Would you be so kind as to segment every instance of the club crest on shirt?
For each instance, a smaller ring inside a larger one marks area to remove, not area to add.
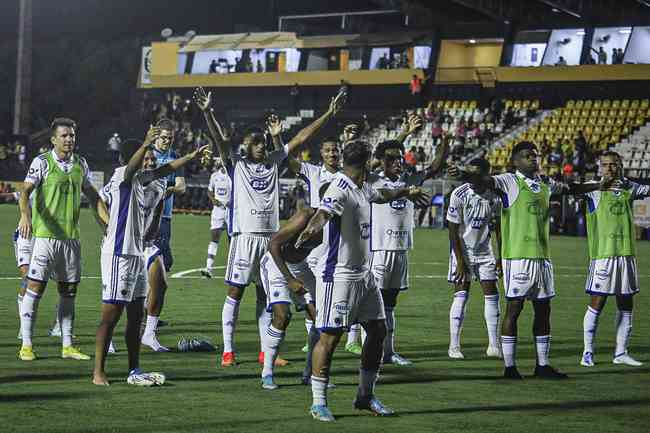
[[[530,187],[531,191],[536,193],[540,192],[541,188],[540,189],[540,184],[536,182],[534,182],[530,184]]]
[[[394,200],[390,202],[390,207],[395,210],[402,210],[406,208],[407,204],[407,200],[405,199],[397,199],[399,200]]]
[[[254,178],[250,180],[250,184],[253,189],[257,191],[261,191],[267,189],[269,186],[269,181],[265,179],[259,178]]]

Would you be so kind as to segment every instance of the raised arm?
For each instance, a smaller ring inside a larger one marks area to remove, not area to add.
[[[408,136],[416,131],[422,126],[423,122],[422,118],[416,114],[412,114],[406,119],[405,119],[402,125],[402,128],[399,134],[395,139],[397,141],[403,144]]]
[[[441,171],[448,156],[449,151],[449,147],[450,137],[446,136],[442,138],[442,143],[437,147],[436,151],[435,156],[431,164],[426,170],[425,174],[425,178],[432,178],[438,175]]]
[[[463,169],[462,169],[455,165],[450,165],[448,169],[448,174],[452,177],[465,182],[469,181],[471,176],[471,180],[475,183],[483,186],[486,188],[493,190],[497,190],[496,183],[493,176],[489,175],[480,175],[480,170],[476,167],[471,166],[467,166]]]
[[[160,133],[160,128],[151,125],[148,130],[143,143],[130,158],[125,169],[124,178],[124,182],[130,183],[137,172],[137,171],[141,169],[145,155],[147,151]]]
[[[157,169],[152,170],[152,178],[157,179],[168,175],[174,172],[183,167],[196,157],[205,153],[211,152],[209,149],[210,145],[205,145],[200,148],[180,158],[173,160],[166,164],[156,168]]]
[[[31,208],[29,202],[29,197],[35,187],[35,185],[29,182],[25,182],[22,189],[18,203],[21,216],[19,223],[19,231],[21,236],[26,239],[30,239],[32,231],[32,217]]]
[[[407,188],[391,189],[378,189],[379,196],[371,201],[374,203],[381,204],[390,202],[401,198],[405,198],[419,206],[424,207],[428,206],[430,203],[431,197],[420,188],[418,187],[412,186]]]
[[[231,155],[231,147],[221,126],[217,121],[211,109],[211,92],[206,93],[201,86],[194,91],[194,101],[201,111],[202,112],[207,124],[209,132],[213,142],[217,147],[219,154],[223,160],[224,164],[229,164]]]

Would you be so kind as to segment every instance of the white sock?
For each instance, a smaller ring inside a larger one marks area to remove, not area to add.
[[[484,316],[487,329],[488,330],[489,346],[494,347],[498,347],[498,325],[500,313],[499,302],[499,294],[491,295],[484,296]]]
[[[208,253],[206,263],[206,269],[209,270],[213,267],[215,257],[216,257],[218,249],[218,242],[211,241],[208,246]]]
[[[305,317],[305,325],[307,334],[309,335],[314,324],[315,323],[306,316]]]
[[[29,289],[27,289],[20,306],[20,319],[21,323],[22,345],[25,346],[32,346],[32,336],[37,314],[38,306],[41,296],[37,293]]]
[[[233,338],[238,316],[240,302],[237,300],[227,296],[225,300],[222,312],[222,330],[224,349],[223,348],[224,353],[230,352],[234,352]]]
[[[616,317],[616,346],[614,358],[626,353],[629,339],[631,334],[632,328],[632,311],[624,311],[618,310]]]
[[[258,328],[260,339],[260,351],[263,352],[264,350],[264,341],[267,336],[267,330],[271,324],[272,318],[272,314],[265,309],[258,318]]]
[[[143,334],[143,338],[146,337],[155,336],[159,320],[159,316],[157,316],[147,315],[146,324],[145,329]]]
[[[312,375],[311,378],[311,384],[313,400],[313,405],[327,405],[327,392],[329,377],[323,378]]]
[[[460,339],[465,311],[465,306],[469,295],[468,292],[463,290],[455,293],[449,313],[450,335],[450,347],[460,347]]]
[[[600,312],[588,305],[584,318],[583,323],[583,329],[584,351],[585,353],[588,352],[594,353],[594,342],[599,320]]]
[[[350,327],[348,331],[346,345],[354,343],[357,343],[359,336],[360,326],[359,324],[355,324],[351,326]]]
[[[548,361],[550,349],[551,335],[545,335],[543,336],[535,336],[536,347],[537,359],[537,364],[540,366],[544,366],[548,365],[549,361]]]
[[[501,335],[501,341],[502,351],[505,367],[512,367],[516,365],[516,352],[517,336],[507,336]]]
[[[20,318],[20,307],[24,296],[19,294],[18,294],[16,299],[17,303],[17,310],[19,318]]]
[[[366,370],[360,367],[359,374],[359,380],[358,395],[362,397],[368,397],[374,395],[374,389],[377,378],[377,370]]]
[[[360,329],[361,339],[360,337],[362,349],[365,344],[366,338],[367,338],[367,334],[364,328],[362,326]]]
[[[395,320],[394,308],[390,307],[385,307],[386,324],[387,332],[384,342],[383,350],[384,352],[384,357],[390,356],[395,353],[394,344]]]
[[[307,353],[305,367],[303,371],[303,377],[310,377],[312,373],[312,368],[313,350],[320,338],[320,333],[315,327],[311,327],[309,335],[308,351]]]
[[[263,342],[264,361],[264,365],[262,373],[262,377],[273,375],[273,368],[275,360],[277,356],[279,347],[285,336],[285,331],[277,329],[273,325],[269,325],[266,331],[265,338]]]
[[[75,296],[60,296],[58,308],[58,319],[61,329],[62,343],[62,347],[68,347],[72,346],[72,341],[75,305]]]

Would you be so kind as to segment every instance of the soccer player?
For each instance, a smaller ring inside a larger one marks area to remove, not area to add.
[[[639,366],[643,364],[630,356],[627,349],[632,327],[633,297],[639,290],[635,253],[635,233],[633,221],[633,200],[647,197],[650,193],[650,187],[632,182],[623,177],[621,156],[615,152],[607,151],[600,155],[600,165],[602,176],[606,181],[621,181],[621,189],[610,191],[594,191],[586,194],[587,208],[587,228],[590,265],[585,290],[592,297],[584,317],[584,349],[580,365],[588,367],[594,366],[594,344],[599,318],[609,296],[615,296],[618,308],[616,319],[616,346],[613,359],[613,364],[623,364],[631,366]]]
[[[410,365],[410,361],[395,351],[394,337],[396,327],[395,310],[399,293],[408,289],[408,250],[412,248],[413,240],[414,207],[412,201],[403,198],[383,204],[372,203],[371,208],[370,271],[376,285],[381,291],[386,319],[387,336],[384,341],[383,361],[385,364]],[[408,174],[404,173],[403,156],[403,144],[395,140],[385,141],[379,144],[375,152],[375,158],[381,162],[381,171],[377,174],[370,174],[368,181],[377,190],[396,190],[412,186],[420,186],[424,181],[437,175],[446,160],[448,149],[448,140],[445,139],[436,151],[436,156],[427,170]]]
[[[208,252],[205,270],[201,270],[201,274],[207,278],[212,278],[211,272],[218,249],[222,231],[227,228],[228,214],[228,210],[231,193],[231,183],[221,158],[215,158],[215,162],[214,171],[210,177],[208,189],[208,196],[213,205],[211,216],[211,224],[210,228],[211,234],[211,241],[208,246]]]
[[[58,281],[59,300],[58,315],[62,333],[62,358],[81,360],[91,359],[72,345],[73,327],[76,291],[81,277],[81,246],[79,240],[79,220],[82,190],[88,200],[91,208],[98,214],[101,221],[108,222],[108,215],[104,203],[100,200],[97,192],[90,182],[88,167],[85,160],[74,152],[77,126],[73,120],[64,118],[55,118],[50,127],[53,150],[38,156],[31,163],[19,201],[20,212],[19,233],[25,240],[34,237],[33,251],[27,277],[28,281],[26,292],[20,307],[22,346],[18,355],[21,360],[29,361],[37,359],[32,347],[32,338],[39,302],[46,288],[47,281],[51,278]],[[30,207],[29,197],[33,192],[33,202]]]
[[[487,329],[489,342],[486,354],[490,357],[502,357],[498,335],[499,305],[499,296],[497,288],[498,269],[500,264],[492,251],[490,225],[500,212],[500,201],[497,195],[480,183],[480,178],[490,175],[490,164],[484,159],[473,159],[466,167],[470,181],[454,189],[451,195],[447,215],[448,226],[451,249],[449,260],[448,282],[454,285],[454,295],[449,314],[450,330],[450,342],[448,352],[449,358],[460,359],[464,358],[460,348],[460,339],[465,312],[465,307],[469,297],[469,291],[472,277],[478,280],[484,295],[484,316]]]
[[[177,172],[170,173],[167,177],[167,188],[165,192],[165,202],[158,237],[156,241],[156,245],[159,249],[162,255],[166,272],[170,271],[173,265],[173,256],[171,248],[171,222],[173,213],[174,199],[174,194],[183,194],[186,189],[186,184],[183,170],[182,169]],[[160,128],[160,132],[153,146],[154,155],[158,164],[163,165],[168,163],[178,157],[175,151],[172,147],[174,143],[174,125],[169,119],[161,119],[156,126]]]
[[[133,385],[151,386],[164,384],[164,374],[144,373],[139,369],[140,329],[144,307],[143,303],[147,288],[147,273],[144,259],[145,221],[145,212],[143,204],[145,200],[145,185],[155,180],[169,175],[182,167],[198,155],[206,151],[207,145],[181,158],[176,159],[153,170],[143,170],[143,160],[151,145],[162,131],[158,128],[151,126],[142,145],[137,145],[130,141],[123,143],[121,151],[122,161],[128,160],[128,164],[117,168],[108,184],[104,189],[104,193],[108,198],[110,209],[110,220],[101,250],[102,294],[101,323],[97,328],[93,380],[94,385],[109,385],[105,369],[106,357],[114,329],[125,307],[127,311],[127,320],[125,337],[128,353],[129,374],[126,382]]]
[[[533,332],[535,338],[537,359],[534,376],[548,379],[564,379],[568,377],[549,365],[549,356],[551,336],[551,299],[555,295],[552,264],[549,249],[549,204],[551,194],[579,194],[610,186],[606,183],[596,184],[575,184],[567,185],[538,175],[538,154],[534,143],[523,141],[514,146],[511,155],[511,162],[516,171],[494,176],[482,176],[476,182],[494,190],[500,195],[502,204],[501,217],[501,255],[507,303],[505,317],[502,323],[501,347],[505,366],[504,378],[518,380],[523,379],[516,366],[517,320],[527,299],[532,301],[534,311]],[[458,170],[452,169],[450,173],[455,174]]]
[[[370,202],[386,202],[406,197],[412,200],[426,200],[427,196],[416,187],[377,191],[367,181],[367,164],[371,154],[367,144],[361,140],[347,143],[343,151],[343,171],[336,174],[324,195],[319,208],[297,240],[295,248],[299,248],[323,230],[322,238],[328,251],[321,256],[319,264],[322,274],[317,280],[316,299],[316,326],[321,335],[313,353],[312,385],[313,403],[310,411],[313,418],[322,421],[335,421],[328,407],[326,395],[332,356],[344,330],[354,323],[361,323],[367,334],[361,357],[360,381],[354,408],[365,409],[382,416],[392,415],[393,411],[385,407],[374,395],[374,388],[382,356],[382,347],[386,332],[384,309],[380,292],[373,284],[369,284],[368,266],[370,229]]]
[[[262,341],[264,348],[264,366],[262,372],[262,388],[272,390],[279,388],[273,378],[273,368],[278,349],[284,339],[285,333],[291,318],[290,303],[296,304],[297,309],[304,310],[307,318],[313,322],[315,318],[314,298],[315,294],[315,280],[312,274],[303,270],[300,266],[310,254],[312,250],[322,242],[322,236],[317,235],[298,249],[294,248],[297,238],[306,227],[310,219],[314,214],[316,209],[310,207],[298,210],[280,230],[272,236],[269,246],[269,251],[265,254],[260,263],[260,271],[262,275],[262,282],[265,289],[268,308],[272,310],[272,320]],[[313,345],[310,344],[308,353],[309,377],[311,373],[311,361]],[[328,185],[324,184],[321,189],[323,193]],[[310,335],[314,335],[315,329],[311,328]],[[294,271],[295,267],[299,267],[299,272]]]

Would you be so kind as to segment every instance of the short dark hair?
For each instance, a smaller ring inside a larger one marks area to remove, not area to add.
[[[485,159],[483,158],[475,158],[470,161],[468,165],[474,166],[479,168],[481,172],[488,173],[490,173],[491,167],[490,163]]]
[[[600,158],[605,157],[612,157],[616,158],[618,162],[622,162],[622,156],[618,153],[614,151],[608,150],[604,151],[599,155]]]
[[[371,153],[368,143],[362,140],[352,140],[346,144],[343,150],[343,160],[344,164],[350,166],[359,167],[365,165],[370,157]]]
[[[136,151],[142,146],[142,141],[135,139],[128,139],[121,142],[119,151],[122,159],[124,163],[128,163],[128,162]]]
[[[325,143],[336,143],[338,147],[339,144],[340,146],[339,140],[337,137],[333,136],[326,136],[321,142],[321,146]]]
[[[61,127],[67,127],[77,130],[77,126],[75,121],[69,118],[62,117],[58,117],[53,120],[50,128],[51,136],[54,137],[58,128]]]
[[[162,118],[157,122],[156,126],[161,129],[163,130],[174,131],[174,124],[171,120],[166,118]]]
[[[529,141],[522,141],[513,147],[511,154],[511,159],[512,159],[520,152],[526,150],[537,150],[535,144]]]
[[[404,151],[404,147],[402,143],[396,140],[387,140],[378,144],[375,153],[375,158],[379,159],[383,159],[387,150],[392,149],[397,149],[403,152]]]

